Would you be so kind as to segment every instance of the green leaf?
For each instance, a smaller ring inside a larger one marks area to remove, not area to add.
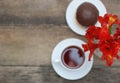
[[[112,31],[112,25],[109,29],[109,32],[111,35]]]

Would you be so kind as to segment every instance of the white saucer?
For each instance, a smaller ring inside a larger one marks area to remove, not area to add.
[[[71,30],[80,35],[85,35],[87,28],[86,28],[83,26],[82,26],[77,22],[76,17],[76,13],[77,9],[79,6],[80,5],[85,2],[87,2],[91,3],[95,5],[99,12],[99,16],[105,16],[103,15],[107,13],[107,12],[105,7],[103,3],[99,0],[72,0],[72,1],[69,5],[66,11],[66,20],[68,25],[71,29]],[[97,21],[96,26],[100,26],[100,25]]]
[[[62,41],[54,48],[51,58],[51,62],[54,69],[57,74],[65,79],[72,80],[76,80],[81,78],[87,75],[91,69],[93,65],[93,56],[91,60],[92,61],[88,61],[88,58],[89,52],[85,52],[85,62],[84,63],[80,68],[76,69],[70,69],[70,70],[62,66],[64,65],[61,64],[56,62],[56,60],[60,59],[61,55],[61,54],[66,47],[71,46],[77,46],[81,48],[83,50],[82,46],[80,45],[85,44],[84,42],[78,39],[72,38],[68,38],[70,39],[66,39]]]

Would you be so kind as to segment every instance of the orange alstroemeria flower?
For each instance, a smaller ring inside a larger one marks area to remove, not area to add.
[[[116,15],[109,14],[105,14],[104,17],[99,16],[98,20],[101,24],[101,27],[91,26],[90,26],[86,32],[85,38],[86,37],[88,41],[87,44],[83,44],[82,47],[83,47],[85,52],[88,51],[90,51],[89,57],[89,61],[93,55],[94,52],[96,48],[99,48],[102,53],[103,54],[101,58],[102,60],[106,60],[106,64],[107,66],[111,66],[113,64],[114,60],[114,58],[116,58],[120,60],[120,54],[119,56],[120,50],[120,21]],[[116,30],[114,34],[111,34],[112,27],[113,28]],[[111,26],[115,24],[116,24],[119,26],[115,27],[115,28]],[[97,40],[97,42],[94,41]]]
[[[113,24],[115,24],[119,22],[117,15],[107,14],[105,14],[104,17],[100,16],[99,15],[98,20],[101,24],[101,26],[106,25],[109,27]]]

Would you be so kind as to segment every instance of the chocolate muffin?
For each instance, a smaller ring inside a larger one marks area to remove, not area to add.
[[[85,2],[79,6],[76,13],[76,18],[79,23],[83,26],[89,26],[94,25],[97,21],[99,14],[99,12],[97,8],[92,4],[88,2]]]

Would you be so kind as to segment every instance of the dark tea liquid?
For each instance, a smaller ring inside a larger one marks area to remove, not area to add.
[[[62,56],[62,61],[65,66],[69,68],[78,68],[84,63],[85,57],[83,52],[79,47],[75,46],[71,46],[69,47],[68,47],[63,51]]]

